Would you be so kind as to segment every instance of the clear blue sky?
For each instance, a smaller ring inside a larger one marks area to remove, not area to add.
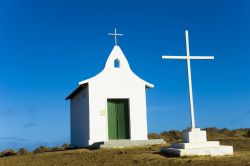
[[[41,1],[23,0],[1,0],[0,5],[0,149],[24,146],[31,148],[42,144],[51,146],[69,142],[69,103],[64,99],[76,86],[78,82],[95,75],[102,70],[113,45],[113,38],[107,35],[117,27],[119,32],[124,33],[123,37],[119,38],[119,44],[126,56],[133,71],[142,78],[154,84],[155,88],[147,91],[148,125],[149,132],[160,132],[165,130],[176,129],[182,130],[190,125],[186,61],[162,60],[160,56],[165,54],[178,55],[185,55],[185,41],[184,30],[189,29],[191,55],[215,55],[215,61],[191,61],[192,69],[196,122],[198,127],[202,128],[213,126],[221,128],[245,128],[250,126],[250,24],[250,2],[246,0],[237,1],[227,0],[188,1],[184,0],[160,1],[151,0],[139,1],[79,1],[45,0]]]

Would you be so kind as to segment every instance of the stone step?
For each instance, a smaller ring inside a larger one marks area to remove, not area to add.
[[[185,149],[166,148],[161,148],[161,152],[162,152],[173,155],[180,156],[202,156],[206,155],[215,156],[229,155],[233,155],[233,148],[232,146],[228,146],[220,145],[221,146],[213,147],[209,147]]]
[[[152,139],[148,140],[115,140],[105,141],[100,144],[100,148],[117,148],[126,147],[141,146],[152,145],[161,144],[165,143],[163,139]]]
[[[218,147],[219,145],[219,141],[206,141],[208,142],[194,143],[173,143],[171,146],[171,148],[182,149],[188,149],[197,148]]]

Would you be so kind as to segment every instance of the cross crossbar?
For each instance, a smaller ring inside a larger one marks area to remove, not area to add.
[[[190,56],[189,41],[188,31],[186,29],[185,33],[186,41],[186,56],[162,56],[162,59],[172,59],[183,60],[187,60],[188,78],[189,92],[190,108],[191,120],[191,124],[192,128],[195,128],[195,123],[194,108],[193,95],[192,86],[191,69],[191,61],[189,60],[213,60],[214,58],[214,56]]]
[[[108,33],[108,35],[113,36],[114,36],[115,41],[115,45],[116,47],[118,43],[117,36],[123,36],[123,34],[119,34],[116,32],[116,28],[115,27],[115,32],[113,33]]]
[[[189,58],[189,59],[200,60],[214,60],[214,56],[162,56],[162,59],[185,59],[185,60]]]

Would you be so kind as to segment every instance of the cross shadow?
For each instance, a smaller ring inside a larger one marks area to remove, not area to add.
[[[155,152],[152,154],[155,154],[163,156],[167,158],[179,158],[179,156],[165,152]]]
[[[163,156],[169,158],[179,158],[179,156],[178,155],[166,152],[162,152],[161,149],[159,152],[155,152],[152,154],[155,154]],[[165,146],[167,147],[162,147],[165,148],[170,148],[170,146]]]

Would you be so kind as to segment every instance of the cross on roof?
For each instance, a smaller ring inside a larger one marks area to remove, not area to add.
[[[194,111],[193,96],[192,87],[191,70],[191,66],[190,61],[191,59],[198,60],[213,60],[214,58],[214,56],[190,56],[189,43],[189,39],[188,32],[186,29],[185,33],[186,39],[186,56],[162,56],[162,59],[172,59],[187,60],[188,76],[189,92],[190,106],[191,122],[192,128],[195,128],[195,124]]]
[[[115,27],[115,32],[113,33],[108,33],[108,35],[113,36],[114,36],[115,40],[115,46],[117,46],[117,41],[118,43],[117,38],[117,36],[123,36],[123,34],[119,34],[116,32],[116,28]]]

